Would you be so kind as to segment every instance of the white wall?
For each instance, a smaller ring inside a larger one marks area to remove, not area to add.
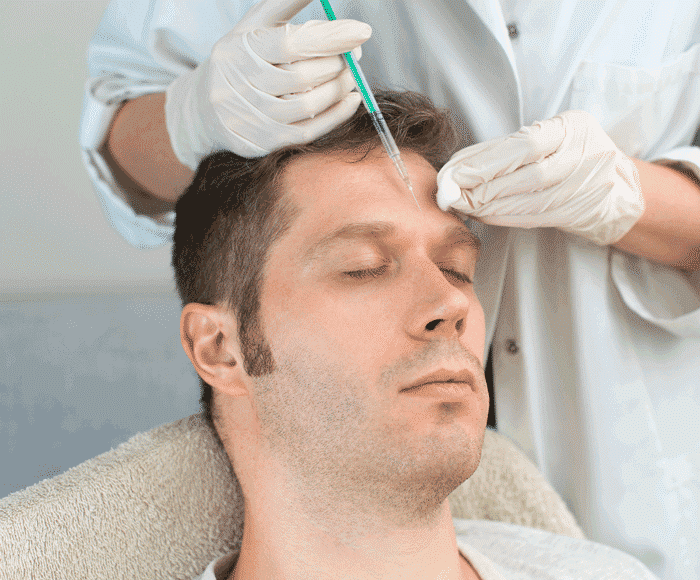
[[[0,296],[57,290],[115,289],[115,285],[127,290],[142,287],[172,289],[168,247],[145,251],[130,246],[107,223],[81,160],[78,142],[78,130],[84,84],[87,77],[86,48],[108,1],[52,1],[2,0],[0,7]]]

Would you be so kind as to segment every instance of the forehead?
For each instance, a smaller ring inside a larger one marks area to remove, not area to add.
[[[398,189],[410,194],[384,150],[375,148],[366,153],[361,151],[318,153],[301,156],[291,161],[284,170],[282,181],[283,191],[290,196],[298,207],[312,209],[317,213],[327,202],[347,209],[357,201],[369,195],[375,198]],[[414,186],[422,189],[427,186],[434,195],[436,191],[436,171],[423,157],[412,151],[402,151],[402,159],[410,165],[410,175]]]
[[[443,233],[458,226],[466,229],[460,219],[439,209],[435,201],[437,172],[423,157],[413,151],[402,151],[402,157],[409,172],[420,209],[390,160],[383,150],[374,150],[364,158],[355,153],[312,154],[295,159],[286,167],[280,184],[285,196],[299,210],[286,240],[279,240],[283,245],[294,244],[297,251],[303,251],[337,231],[367,233],[362,224],[384,223],[392,235],[421,236],[433,232]]]

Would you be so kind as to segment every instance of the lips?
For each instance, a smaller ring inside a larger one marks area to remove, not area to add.
[[[466,384],[473,389],[474,385],[474,377],[472,372],[467,369],[463,369],[456,371],[452,371],[441,369],[421,377],[409,386],[401,389],[401,392],[406,392],[421,387],[432,384],[446,384],[444,383]]]

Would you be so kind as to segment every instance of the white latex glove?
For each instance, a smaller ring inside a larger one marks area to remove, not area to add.
[[[287,22],[312,0],[263,0],[251,8],[237,25],[214,45],[210,56],[196,68],[175,80],[166,91],[166,125],[175,154],[182,163],[195,170],[203,157],[217,150],[227,149],[245,157],[257,157],[288,144],[308,142],[327,132],[352,116],[361,102],[361,94],[352,92],[356,85],[341,53],[355,49],[354,55],[360,57],[360,45],[371,36],[371,26],[354,20],[310,21],[298,26]]]
[[[523,128],[509,136],[474,145],[457,152],[438,174],[438,205],[445,211],[451,208],[487,224],[527,228],[540,227],[555,227],[584,237],[600,245],[612,244],[623,237],[643,214],[645,206],[638,174],[633,161],[618,149],[591,114],[583,111],[568,111],[549,119]]]

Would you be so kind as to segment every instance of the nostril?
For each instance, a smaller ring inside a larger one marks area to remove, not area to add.
[[[430,331],[434,330],[442,320],[443,319],[437,319],[433,321],[432,321],[426,325],[426,329]]]
[[[464,319],[459,319],[461,320],[458,320],[455,326],[457,332],[461,332],[464,323]]]

